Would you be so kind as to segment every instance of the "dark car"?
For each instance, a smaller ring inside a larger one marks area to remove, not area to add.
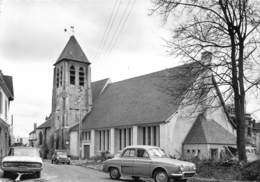
[[[53,164],[57,164],[61,163],[63,164],[67,164],[69,165],[71,161],[70,162],[70,157],[68,155],[66,151],[62,150],[55,150],[55,151],[52,157],[51,162]]]
[[[119,179],[121,175],[128,176],[132,176],[136,180],[141,177],[145,177],[154,178],[155,182],[167,182],[169,178],[180,180],[184,181],[196,174],[196,167],[194,163],[183,161],[178,160],[169,158],[167,154],[163,150],[158,147],[154,146],[136,146],[130,146],[125,148],[120,155],[113,158],[105,161],[103,167],[103,171],[109,173],[112,179]]]

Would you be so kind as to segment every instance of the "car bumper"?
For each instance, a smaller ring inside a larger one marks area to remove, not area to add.
[[[168,176],[175,178],[187,179],[188,178],[192,177],[197,173],[194,171],[185,171],[187,172],[177,173],[172,173]]]
[[[26,173],[30,174],[31,173],[39,172],[43,169],[41,168],[24,168],[10,167],[2,167],[2,170],[5,171],[13,173]]]

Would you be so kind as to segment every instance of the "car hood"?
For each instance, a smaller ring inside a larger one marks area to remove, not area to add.
[[[42,159],[39,157],[22,156],[6,156],[8,157],[4,157],[2,161],[3,162],[35,162],[42,163]]]
[[[156,162],[158,162],[170,164],[179,166],[190,167],[195,167],[195,164],[190,162],[178,160],[177,159],[165,158],[153,158],[152,160]]]

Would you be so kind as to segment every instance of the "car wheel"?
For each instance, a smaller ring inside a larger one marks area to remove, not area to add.
[[[41,176],[41,172],[39,171],[35,173],[35,177],[38,178],[42,177]]]
[[[121,176],[119,171],[118,168],[113,168],[115,167],[111,168],[110,169],[109,171],[111,179],[119,179],[120,177]]]
[[[159,170],[155,172],[154,177],[155,182],[168,182],[168,177],[167,173],[163,170]]]
[[[133,180],[135,181],[139,181],[140,177],[136,176],[132,176]]]
[[[70,165],[70,162],[67,162],[68,165]]]

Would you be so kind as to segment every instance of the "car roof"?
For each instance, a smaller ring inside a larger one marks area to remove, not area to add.
[[[129,146],[125,147],[125,149],[134,148],[140,148],[147,149],[156,148],[160,148],[157,146],[143,145],[131,145],[133,146]]]
[[[40,148],[33,147],[19,146],[15,146],[13,147],[9,147],[11,148],[15,148],[28,149],[38,149]]]

